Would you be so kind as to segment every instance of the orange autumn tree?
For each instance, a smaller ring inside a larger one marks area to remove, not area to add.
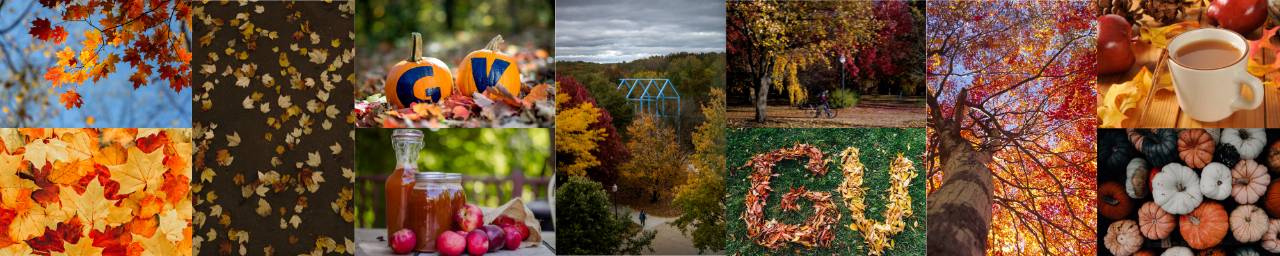
[[[942,1],[928,3],[926,51],[928,124],[927,179],[928,253],[943,255],[1007,255],[1040,254],[1087,255],[1096,252],[1095,129],[1098,120],[1092,113],[1096,96],[1093,90],[1095,75],[1093,15],[1085,1],[996,1],[992,2]]]
[[[62,0],[39,0],[40,4],[51,11],[49,17],[38,17],[30,22],[29,34],[34,38],[54,45],[56,63],[42,75],[55,89],[64,86],[79,86],[90,80],[96,82],[116,72],[117,63],[126,63],[134,70],[128,78],[135,90],[155,80],[167,82],[169,87],[176,91],[189,87],[190,66],[191,54],[188,49],[188,32],[190,28],[191,12],[190,1],[172,0],[137,0],[117,1],[95,0],[80,1]],[[82,107],[83,102],[79,93],[73,88],[69,88],[59,96],[59,101],[67,109]],[[69,36],[80,38],[79,44],[66,43]],[[78,31],[68,31],[72,27],[84,28]]]

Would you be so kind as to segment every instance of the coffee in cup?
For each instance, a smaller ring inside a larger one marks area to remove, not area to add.
[[[1261,105],[1263,98],[1263,89],[1261,80],[1247,72],[1248,45],[1244,37],[1229,30],[1213,28],[1202,28],[1183,33],[1175,37],[1169,44],[1167,50],[1170,57],[1169,68],[1180,107],[1191,118],[1199,121],[1210,122],[1219,121],[1228,117],[1236,111],[1255,109]],[[1242,84],[1248,86],[1252,92],[1252,98],[1244,98],[1240,88]]]

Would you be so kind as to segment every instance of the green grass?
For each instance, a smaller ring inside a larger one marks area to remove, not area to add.
[[[842,179],[837,153],[850,146],[861,149],[861,160],[867,168],[863,186],[867,190],[866,213],[871,220],[883,221],[881,214],[885,209],[889,176],[889,166],[898,153],[902,153],[914,162],[918,174],[911,183],[910,194],[913,215],[905,220],[907,229],[893,237],[895,245],[893,249],[884,251],[884,255],[924,255],[926,247],[925,183],[923,162],[925,135],[924,129],[876,128],[858,129],[772,129],[764,128],[742,129],[729,129],[728,135],[727,159],[730,170],[726,179],[727,254],[763,255],[770,254],[805,254],[816,255],[839,254],[866,254],[862,235],[848,228],[851,220],[847,206],[836,190]],[[832,193],[842,216],[834,239],[830,247],[808,249],[800,245],[790,244],[773,251],[756,244],[746,236],[746,227],[741,217],[744,211],[744,196],[749,188],[748,169],[737,169],[754,155],[805,142],[820,148],[830,161],[827,175],[819,177],[809,173],[800,163],[806,159],[783,161],[773,171],[777,175],[770,180],[772,189],[765,208],[766,219],[773,218],[785,223],[797,224],[803,222],[811,211],[812,202],[800,200],[801,212],[782,212],[777,206],[782,194],[792,187],[804,186],[814,191],[827,191]]]

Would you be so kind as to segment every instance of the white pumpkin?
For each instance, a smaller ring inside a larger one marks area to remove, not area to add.
[[[1220,142],[1221,134],[1221,128],[1205,128],[1202,130],[1205,130],[1212,138],[1215,142]]]
[[[1268,222],[1268,228],[1262,240],[1262,248],[1269,252],[1274,253],[1280,253],[1280,219],[1270,219]]]
[[[1128,164],[1126,168],[1126,179],[1125,186],[1127,195],[1132,198],[1138,199],[1142,199],[1146,197],[1150,190],[1148,186],[1149,182],[1149,170],[1150,168],[1145,160],[1141,158],[1133,158]]]
[[[1238,203],[1243,204],[1251,204],[1257,202],[1265,193],[1270,183],[1270,176],[1266,167],[1252,160],[1243,160],[1235,166],[1232,171],[1232,184],[1233,182],[1232,194]]]
[[[1161,172],[1156,175],[1152,181],[1153,197],[1155,201],[1161,208],[1170,213],[1179,215],[1189,213],[1199,205],[1203,199],[1200,189],[1199,178],[1197,174],[1190,168],[1177,163],[1172,163],[1163,167]]]
[[[1246,128],[1242,129],[1232,128],[1223,128],[1220,143],[1228,144],[1234,146],[1242,159],[1246,159],[1251,160],[1256,158],[1266,146],[1266,138],[1265,129],[1261,128]]]
[[[1200,189],[1204,197],[1216,200],[1223,200],[1231,196],[1232,188],[1231,169],[1221,163],[1213,162],[1205,166],[1202,171],[1199,183]]]
[[[1176,246],[1168,249],[1163,252],[1160,256],[1194,256],[1193,252],[1189,248],[1182,246]]]
[[[1245,243],[1254,242],[1260,240],[1267,231],[1269,219],[1266,214],[1262,209],[1252,205],[1241,205],[1232,211],[1229,219],[1232,233],[1237,240]]]

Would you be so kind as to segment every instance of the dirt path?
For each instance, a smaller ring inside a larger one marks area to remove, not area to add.
[[[692,238],[684,235],[679,229],[673,226],[670,222],[674,221],[677,217],[661,217],[648,215],[643,225],[644,231],[657,230],[656,236],[652,243],[653,252],[645,251],[645,254],[672,255],[689,255],[698,254],[698,250],[692,243]],[[632,222],[640,224],[639,216],[639,212],[622,205],[621,208],[631,211],[630,218]],[[706,254],[723,254],[723,252],[703,252]]]
[[[769,106],[767,110],[767,119],[765,123],[754,122],[755,110],[752,106],[728,106],[726,112],[729,127],[748,127],[808,128],[827,127],[924,127],[926,118],[924,107],[860,107],[841,109],[835,118],[813,118],[814,110],[804,110],[791,106]]]

